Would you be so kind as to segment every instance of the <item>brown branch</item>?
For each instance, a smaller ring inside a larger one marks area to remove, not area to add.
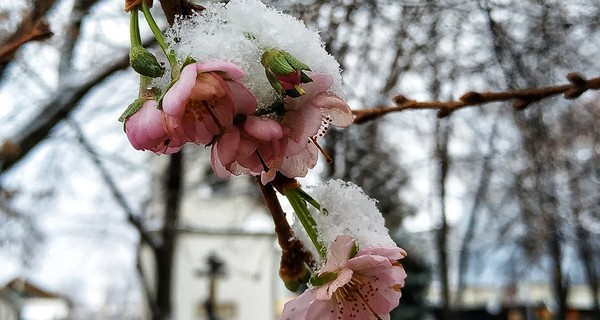
[[[402,95],[399,95],[393,98],[396,106],[391,107],[387,106],[370,109],[356,110],[353,111],[355,124],[361,124],[378,118],[389,113],[407,110],[434,109],[438,110],[437,116],[440,118],[446,117],[456,110],[468,107],[477,106],[494,102],[507,101],[513,101],[513,108],[516,110],[523,110],[531,104],[556,95],[563,94],[565,99],[574,99],[578,97],[588,90],[600,90],[600,77],[587,80],[577,73],[571,73],[566,76],[570,84],[545,87],[513,90],[501,92],[481,92],[470,91],[461,96],[459,100],[445,101],[426,101],[422,102],[409,99]]]
[[[98,72],[93,74],[90,78],[81,80],[76,84],[59,89],[59,93],[55,97],[40,108],[40,112],[18,132],[12,137],[0,143],[0,176],[24,158],[35,146],[46,138],[57,124],[66,117],[78,106],[80,101],[94,88],[117,72],[126,69],[129,65],[129,55],[125,53],[122,57],[115,61],[110,65],[98,67]],[[150,45],[154,40],[144,42],[145,46]]]
[[[305,278],[306,274],[305,265],[314,265],[314,260],[311,254],[295,236],[294,233],[286,219],[285,214],[278,199],[273,185],[280,183],[276,180],[287,179],[284,183],[288,183],[290,179],[277,174],[274,184],[269,183],[266,185],[261,184],[260,177],[256,177],[256,182],[260,189],[265,201],[266,206],[271,214],[275,225],[275,230],[282,253],[279,272],[280,276],[287,286],[291,289]]]
[[[46,20],[44,19],[39,19],[34,25],[27,29],[22,30],[22,32],[16,33],[14,34],[18,36],[14,39],[8,41],[0,46],[0,61],[7,61],[11,60],[13,55],[18,48],[24,44],[30,41],[37,40],[44,40],[53,35]]]
[[[36,0],[33,4],[33,9],[23,17],[19,25],[15,30],[13,34],[9,36],[5,42],[0,44],[0,76],[13,58],[15,51],[24,44],[30,41],[44,40],[52,35],[48,23],[44,17],[46,14],[54,4],[56,0]]]
[[[205,9],[203,6],[193,3],[188,0],[160,0],[161,6],[169,24],[172,25],[174,21],[175,15],[191,15],[195,11],[201,11]]]

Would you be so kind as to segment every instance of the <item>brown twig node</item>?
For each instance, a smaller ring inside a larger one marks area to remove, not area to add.
[[[581,75],[577,73],[569,73],[566,78],[569,80],[569,84],[545,87],[511,90],[500,92],[481,92],[469,91],[462,95],[458,100],[444,101],[425,101],[423,102],[412,100],[402,95],[395,96],[393,100],[396,106],[382,106],[370,109],[354,110],[353,113],[355,117],[354,124],[361,124],[378,118],[386,114],[411,109],[415,110],[422,109],[438,109],[437,116],[440,118],[446,117],[458,109],[503,101],[513,101],[512,107],[516,110],[523,110],[533,103],[540,101],[546,98],[562,94],[565,99],[576,99],[588,90],[600,90],[600,77],[587,80]]]

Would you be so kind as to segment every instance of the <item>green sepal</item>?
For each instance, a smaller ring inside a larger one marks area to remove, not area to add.
[[[138,112],[141,108],[144,102],[140,99],[136,99],[134,102],[129,105],[119,118],[119,122],[123,122],[126,121],[129,117]]]
[[[297,98],[302,96],[302,94],[295,89],[291,89],[289,90],[285,90],[285,94],[290,97],[295,98]]]
[[[261,64],[267,69],[271,70],[274,74],[281,75],[287,75],[293,72],[300,70],[305,70],[310,71],[309,66],[303,63],[299,60],[289,53],[283,50],[268,49],[262,56],[261,59]]]
[[[198,62],[195,59],[190,56],[187,56],[184,61],[181,67],[181,69],[182,69],[188,65]]]
[[[286,75],[295,72],[295,70],[288,62],[285,56],[286,55],[281,54],[274,54],[268,62],[268,68],[275,74],[282,75]]]
[[[301,72],[301,83],[306,83],[313,82],[312,78],[311,78],[302,71]]]
[[[315,274],[310,278],[309,283],[314,286],[316,287],[321,286],[327,283],[329,283],[333,281],[338,278],[338,273],[334,272],[324,272],[326,273],[319,274]]]
[[[304,70],[311,71],[308,65],[305,64],[300,61],[296,58],[290,54],[284,51],[283,50],[284,56],[291,67],[295,70]]]
[[[268,80],[272,87],[280,94],[284,94],[285,92],[282,85],[280,83],[276,77],[269,69],[265,69],[265,73]]]
[[[140,46],[133,46],[130,50],[129,55],[130,59],[130,63],[133,69],[141,75],[153,78],[161,77],[164,73],[165,69],[158,61],[154,55],[144,48]]]
[[[349,253],[349,255],[348,259],[352,259],[353,258],[358,254],[359,250],[359,248],[355,241],[353,241],[353,245]]]

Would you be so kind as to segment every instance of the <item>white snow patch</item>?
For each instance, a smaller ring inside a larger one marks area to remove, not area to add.
[[[360,187],[350,182],[337,179],[307,188],[307,192],[327,210],[327,214],[318,211],[309,205],[319,232],[319,239],[328,247],[338,235],[349,235],[355,240],[360,249],[364,249],[376,247],[396,247],[395,243],[390,236],[388,230],[384,224],[384,218],[376,206],[376,200],[366,195]],[[294,223],[293,228],[298,238],[305,243],[305,247],[310,248],[314,256],[319,257],[300,223]]]
[[[308,30],[304,24],[294,17],[271,8],[257,0],[232,0],[227,4],[217,3],[207,5],[205,10],[198,14],[179,20],[165,33],[169,46],[177,52],[178,58],[182,61],[189,56],[199,61],[219,60],[232,62],[240,66],[247,73],[242,81],[256,96],[259,108],[269,106],[277,99],[277,94],[267,80],[264,69],[260,62],[261,55],[268,49],[285,50],[310,67],[312,71],[330,74],[335,79],[331,91],[343,97],[343,90],[339,64],[334,57],[327,53],[318,33]]]

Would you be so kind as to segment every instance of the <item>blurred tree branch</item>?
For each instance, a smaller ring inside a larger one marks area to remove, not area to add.
[[[88,93],[88,92],[113,75],[118,71],[125,69],[129,66],[129,57],[127,53],[107,66],[100,67],[98,72],[93,74],[90,78],[79,81],[77,83],[65,84],[64,88],[59,88],[57,95],[40,109],[39,115],[32,118],[28,124],[24,126],[22,130],[2,143],[0,147],[0,176],[24,158],[37,144],[45,139],[53,128],[62,120],[66,118],[79,104],[79,103]],[[155,41],[146,41],[145,46],[149,45]]]
[[[8,64],[12,61],[15,51],[28,41],[43,40],[53,35],[45,18],[46,14],[54,4],[56,0],[35,0],[31,11],[23,17],[20,23],[13,34],[9,36],[5,42],[0,44],[0,79]]]
[[[556,95],[563,94],[565,99],[575,99],[588,90],[600,90],[600,77],[594,78],[587,80],[577,73],[571,73],[566,76],[570,84],[536,88],[534,87],[525,89],[509,90],[501,92],[479,92],[471,91],[464,94],[458,100],[446,101],[417,101],[409,99],[402,95],[392,98],[397,105],[393,107],[379,107],[370,109],[354,110],[355,119],[354,124],[361,124],[373,120],[389,113],[402,111],[411,109],[415,110],[424,109],[437,109],[439,118],[446,117],[456,110],[468,107],[477,106],[494,102],[507,101],[513,100],[513,109],[520,110],[527,108],[530,104]]]
[[[135,213],[128,203],[124,195],[117,186],[114,180],[102,162],[100,157],[85,136],[81,127],[74,120],[70,120],[69,123],[74,130],[78,141],[85,151],[90,157],[92,161],[100,173],[105,183],[112,195],[119,205],[125,212],[129,221],[138,231],[143,242],[150,246],[154,250],[160,246],[160,243],[155,240],[145,229],[140,220],[139,215]]]

